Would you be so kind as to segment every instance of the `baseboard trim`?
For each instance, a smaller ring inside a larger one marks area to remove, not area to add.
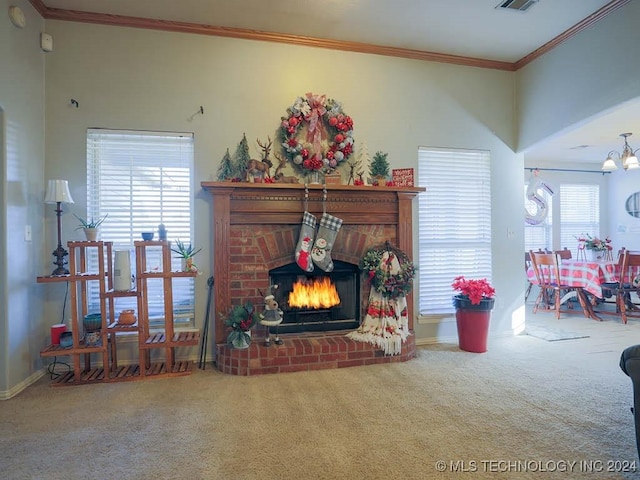
[[[10,389],[4,391],[0,391],[0,400],[7,400],[17,395],[24,390],[44,376],[46,375],[46,369],[42,369],[37,371],[21,382]]]
[[[416,338],[415,344],[418,346],[431,345],[443,343],[444,344],[453,343],[457,344],[458,340],[458,336],[448,336],[444,337],[430,337]]]

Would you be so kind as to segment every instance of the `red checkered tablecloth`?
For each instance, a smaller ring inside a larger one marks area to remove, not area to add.
[[[568,286],[581,287],[586,291],[602,299],[602,283],[617,282],[619,278],[617,270],[617,263],[608,261],[600,262],[594,262],[579,260],[562,260],[560,267],[560,283]],[[527,272],[527,277],[531,283],[537,284],[537,280],[532,266]]]

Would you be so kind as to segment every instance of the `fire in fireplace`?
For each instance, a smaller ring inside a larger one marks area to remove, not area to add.
[[[294,263],[273,269],[269,273],[271,283],[279,286],[274,295],[284,313],[283,323],[279,326],[279,333],[295,333],[354,329],[358,327],[360,315],[360,278],[358,266],[334,260],[334,271],[327,273],[322,271],[304,272]]]
[[[327,275],[319,278],[300,278],[294,282],[292,290],[288,295],[287,304],[289,308],[325,309],[333,307],[340,304],[340,298],[335,285]]]

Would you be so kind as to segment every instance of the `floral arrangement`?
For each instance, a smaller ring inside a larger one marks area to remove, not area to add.
[[[487,279],[474,279],[468,280],[463,276],[459,276],[454,278],[452,285],[453,289],[463,296],[468,297],[473,305],[478,305],[484,299],[490,299],[494,297],[495,293],[495,289],[492,287]]]
[[[587,249],[588,250],[605,251],[609,250],[610,252],[613,248],[611,244],[611,241],[608,237],[603,240],[597,237],[593,237],[588,234],[582,234],[578,237],[574,237],[578,240],[578,249],[581,250]]]
[[[416,268],[404,252],[391,246],[389,242],[385,242],[384,246],[373,247],[366,252],[359,264],[360,269],[367,273],[371,286],[385,297],[390,298],[394,298],[407,295],[412,290],[412,282],[416,272]]]
[[[333,172],[340,164],[349,158],[353,151],[353,120],[343,112],[340,103],[332,99],[327,99],[325,95],[315,95],[309,92],[303,97],[298,97],[292,106],[287,109],[287,116],[281,118],[279,133],[284,154],[299,172],[305,174],[318,171],[329,173]],[[306,126],[306,133],[304,138],[298,138],[303,131]]]
[[[227,316],[225,324],[230,330],[229,334],[227,338],[227,342],[232,344],[236,347],[251,343],[251,335],[248,333],[256,323],[256,319],[255,310],[251,302],[248,302],[244,305],[238,305],[233,307]]]

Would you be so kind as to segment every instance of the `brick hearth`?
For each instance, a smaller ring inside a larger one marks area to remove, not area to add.
[[[309,337],[299,335],[293,338],[284,336],[284,345],[267,347],[258,342],[254,342],[246,349],[236,349],[225,344],[218,344],[217,349],[217,367],[221,372],[237,375],[253,375],[271,373],[279,373],[337,368],[407,361],[415,356],[415,340],[412,334],[403,345],[401,355],[385,356],[382,351],[367,343],[353,341],[345,336],[344,332],[329,332],[321,336]]]
[[[224,321],[216,312],[227,312],[232,306],[250,301],[260,309],[268,285],[270,270],[293,262],[304,206],[304,185],[297,185],[202,182],[201,186],[213,195],[213,268],[215,283],[215,318],[216,362],[219,370],[236,375],[247,375],[342,367],[409,360],[415,353],[415,341],[412,334],[398,356],[388,357],[371,345],[344,338],[346,331],[281,335],[284,345],[264,347],[259,340],[265,336],[263,327],[255,328],[252,345],[246,350],[234,349],[225,344],[226,336]],[[327,185],[326,211],[344,220],[332,251],[332,258],[357,265],[367,248],[388,240],[410,255],[412,251],[412,199],[423,189],[391,187],[386,188]],[[309,186],[308,210],[319,219],[323,211],[322,186]],[[362,282],[360,310],[364,312],[369,293],[367,282]],[[409,329],[413,329],[413,299],[409,298]]]

